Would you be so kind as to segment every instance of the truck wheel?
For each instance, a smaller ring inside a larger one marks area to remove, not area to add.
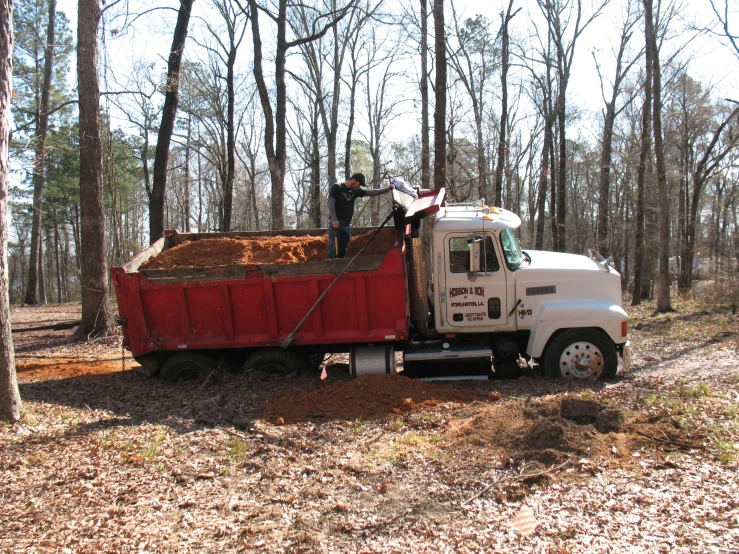
[[[255,370],[267,373],[280,374],[300,373],[309,370],[309,361],[300,355],[290,351],[279,349],[263,349],[252,353],[243,364],[242,369],[245,371],[251,371]]]
[[[618,364],[616,350],[610,340],[599,331],[592,329],[570,329],[560,334],[554,338],[547,348],[544,357],[544,364],[547,376],[552,377],[562,377],[570,379],[611,379],[615,377]]]
[[[182,352],[171,355],[163,364],[160,372],[162,377],[172,382],[187,381],[195,380],[205,375],[215,367],[215,360],[204,354],[193,352]]]

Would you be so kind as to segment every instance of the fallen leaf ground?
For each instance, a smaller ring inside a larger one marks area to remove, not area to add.
[[[219,374],[206,381],[174,384],[141,376],[116,337],[86,344],[66,344],[67,330],[14,333],[18,378],[26,409],[20,424],[0,426],[0,552],[233,552],[738,552],[739,537],[739,335],[739,318],[723,308],[679,303],[677,313],[653,316],[653,304],[630,310],[634,368],[608,383],[577,383],[544,379],[529,373],[514,381],[419,382],[400,377],[371,376],[351,381],[339,355],[325,361],[329,377],[324,383],[315,375],[279,377],[260,374]],[[78,306],[13,309],[12,322],[17,329],[78,318]],[[537,524],[532,535],[522,536],[511,525],[526,506]]]

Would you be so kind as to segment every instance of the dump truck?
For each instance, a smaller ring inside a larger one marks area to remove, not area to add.
[[[210,371],[222,360],[244,369],[289,373],[309,369],[327,353],[348,353],[351,375],[396,372],[396,353],[402,353],[403,370],[408,373],[442,365],[450,376],[468,374],[471,367],[483,368],[492,379],[517,377],[526,363],[547,376],[574,379],[607,379],[615,377],[620,359],[625,369],[631,362],[627,315],[622,308],[621,278],[610,262],[591,250],[589,256],[522,249],[515,234],[522,222],[514,212],[480,203],[445,203],[443,189],[422,194],[417,200],[394,190],[392,212],[382,225],[392,236],[383,254],[291,264],[256,264],[146,269],[140,266],[165,250],[184,243],[221,237],[326,236],[325,229],[219,233],[179,233],[173,230],[124,265],[111,268],[124,342],[145,375],[159,374],[171,380],[193,378]],[[430,236],[424,245],[423,228]]]

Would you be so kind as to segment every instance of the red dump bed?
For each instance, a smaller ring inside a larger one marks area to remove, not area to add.
[[[170,233],[123,266],[110,268],[117,298],[125,344],[134,355],[143,355],[154,351],[275,346],[288,335],[349,260],[345,259],[285,265],[230,266],[160,270],[138,270],[142,263],[167,248],[184,241],[216,237],[325,234],[325,230],[238,233],[184,234]],[[404,244],[398,239],[385,255],[359,257],[340,279],[295,335],[293,345],[331,345],[402,340],[408,337],[408,301]]]

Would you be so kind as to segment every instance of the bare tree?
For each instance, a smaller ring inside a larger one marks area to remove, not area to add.
[[[397,108],[402,104],[403,100],[391,94],[393,81],[399,77],[395,70],[395,58],[398,48],[398,44],[387,45],[373,33],[368,42],[366,50],[367,56],[367,70],[364,75],[365,106],[367,110],[368,134],[364,136],[372,159],[372,188],[379,188],[382,175],[382,147],[389,126],[399,114]],[[371,225],[379,225],[379,198],[371,198],[370,203]]]
[[[669,207],[667,191],[666,172],[662,127],[662,111],[661,96],[662,92],[661,71],[653,13],[652,0],[643,0],[645,9],[646,47],[650,49],[653,71],[653,130],[660,212],[659,219],[659,284],[657,302],[657,311],[661,313],[672,311],[670,296],[669,251],[670,232],[669,227]]]
[[[236,151],[245,169],[247,180],[249,200],[247,206],[246,215],[250,214],[254,221],[253,229],[260,230],[260,214],[257,188],[259,176],[265,172],[258,169],[259,144],[263,142],[262,136],[263,126],[258,117],[253,94],[252,94],[241,120],[242,127],[240,148]],[[251,219],[247,219],[250,225]]]
[[[421,63],[420,68],[421,116],[421,178],[422,188],[426,189],[430,189],[430,156],[429,133],[429,93],[428,84],[429,80],[428,69],[428,0],[420,0],[421,9],[420,14],[421,29],[420,46]]]
[[[557,114],[554,106],[556,94],[556,86],[553,75],[554,69],[554,62],[552,54],[552,30],[548,29],[546,38],[539,37],[539,59],[532,59],[526,52],[526,47],[522,46],[518,58],[526,65],[531,76],[532,84],[532,89],[529,94],[541,117],[543,128],[543,139],[541,149],[541,160],[537,180],[535,211],[537,216],[535,230],[534,248],[540,250],[544,248],[546,215],[545,213],[548,185],[551,181],[552,194],[549,203],[553,232],[553,236],[556,225],[556,216],[554,166],[554,124]],[[538,66],[544,66],[541,71]]]
[[[8,193],[8,183],[10,126],[10,101],[12,93],[12,71],[13,33],[12,14],[13,4],[12,0],[0,0],[0,418],[7,421],[14,422],[21,418],[22,402],[17,384],[9,309],[7,240],[8,236],[8,213],[7,209]]]
[[[305,78],[290,72],[294,80],[299,84],[303,94],[290,96],[295,114],[295,125],[289,124],[289,131],[288,135],[292,147],[302,162],[302,167],[293,169],[298,175],[295,181],[298,189],[304,189],[307,183],[307,194],[302,190],[298,190],[298,196],[307,198],[308,208],[308,221],[311,226],[317,228],[321,228],[321,190],[320,113],[320,93],[321,65],[311,67],[312,62],[308,60],[309,72],[317,71],[316,78],[309,77]],[[299,212],[296,216],[300,220]]]
[[[276,15],[264,7],[259,5],[256,0],[247,0],[252,28],[254,56],[254,74],[265,118],[265,149],[269,165],[272,184],[272,229],[280,229],[284,227],[284,183],[286,171],[287,151],[287,128],[286,124],[287,90],[285,77],[287,53],[289,49],[321,38],[356,5],[356,0],[352,0],[345,6],[325,14],[318,12],[311,25],[312,31],[310,35],[287,40],[288,7],[294,5],[288,0],[278,0],[278,10]],[[275,54],[275,100],[276,110],[273,111],[272,103],[262,67],[263,49],[259,19],[260,10],[266,14],[277,26]]]
[[[681,276],[681,288],[688,291],[692,285],[692,269],[695,250],[695,238],[701,194],[708,180],[714,175],[723,159],[733,150],[739,141],[739,137],[733,129],[724,135],[726,129],[732,122],[739,123],[739,107],[736,107],[729,115],[725,117],[715,130],[710,142],[706,147],[692,175],[692,196],[681,260],[683,270]]]
[[[555,105],[557,118],[559,152],[556,183],[556,196],[552,198],[552,203],[556,205],[556,224],[553,224],[553,234],[554,250],[566,251],[566,219],[567,209],[566,192],[567,170],[567,150],[566,127],[567,118],[566,101],[566,94],[569,83],[577,41],[585,30],[601,12],[608,0],[597,5],[591,15],[583,20],[582,0],[536,0],[546,19],[550,35],[554,45],[557,70],[558,94]],[[575,12],[571,19],[568,15]]]
[[[363,30],[370,19],[374,17],[382,1],[374,3],[366,2],[362,7],[358,5],[352,7],[344,18],[336,25],[332,27],[329,40],[323,39],[304,43],[300,48],[308,68],[318,101],[319,113],[326,142],[327,157],[326,161],[327,177],[330,183],[336,182],[337,148],[343,67],[350,44]],[[290,21],[295,35],[307,35],[311,33],[315,16],[312,9],[301,5],[296,12],[297,21]],[[324,0],[324,8],[330,12],[338,9],[337,0]],[[330,68],[328,85],[323,84],[323,67],[325,62]]]
[[[33,218],[31,236],[31,248],[29,262],[27,288],[24,302],[31,305],[38,303],[38,291],[39,283],[42,201],[44,182],[45,158],[54,60],[56,0],[48,0],[48,20],[46,40],[44,47],[44,66],[41,99],[41,104],[37,106],[35,148],[33,179],[34,190],[33,197]]]
[[[729,41],[730,47],[733,51],[735,56],[739,59],[739,35],[730,29],[731,23],[730,18],[732,5],[736,6],[729,0],[709,0],[713,12],[716,17],[718,25],[721,29],[716,33]]]
[[[487,182],[487,164],[485,148],[485,140],[483,136],[483,121],[485,114],[486,84],[494,69],[493,55],[494,43],[494,38],[489,31],[489,23],[483,16],[478,16],[474,19],[467,19],[461,28],[459,24],[456,11],[452,4],[452,15],[457,41],[454,51],[449,45],[447,58],[467,93],[471,101],[475,130],[477,159],[478,197],[486,201],[490,200]],[[496,203],[500,205],[499,191],[496,191]]]
[[[633,99],[633,95],[618,107],[617,102],[622,92],[622,86],[628,73],[641,55],[641,52],[630,60],[625,60],[626,48],[631,38],[634,27],[640,19],[629,2],[627,15],[621,27],[619,46],[616,56],[616,66],[615,75],[611,85],[611,96],[606,99],[604,80],[596,52],[594,50],[593,55],[601,86],[602,97],[605,105],[605,110],[603,116],[603,135],[601,151],[598,214],[597,239],[598,248],[602,254],[608,252],[610,199],[611,166],[613,153],[613,135],[615,122],[617,117]]]
[[[180,0],[180,6],[169,56],[167,78],[165,90],[165,99],[157,141],[154,165],[152,191],[150,198],[150,235],[149,240],[152,244],[163,235],[165,216],[164,203],[165,197],[170,143],[175,124],[179,95],[180,70],[192,7],[194,0]]]
[[[509,0],[509,4],[505,13],[501,13],[501,27],[500,31],[501,43],[501,108],[499,128],[499,137],[494,181],[495,201],[496,205],[501,206],[502,202],[503,177],[504,173],[504,165],[506,158],[506,152],[509,151],[507,142],[508,114],[508,74],[510,66],[510,37],[509,32],[510,22],[521,9],[519,7],[514,13],[513,8],[514,0]],[[512,206],[506,206],[508,209]]]
[[[652,74],[653,68],[650,48],[645,48],[644,104],[642,110],[639,162],[637,174],[637,197],[636,214],[634,279],[633,283],[632,306],[640,305],[642,300],[644,287],[643,282],[645,250],[644,242],[645,220],[645,196],[647,163],[651,144],[651,118],[652,96]]]
[[[112,324],[108,294],[108,278],[105,253],[105,217],[103,203],[102,176],[103,172],[102,159],[103,153],[99,118],[98,45],[98,33],[101,11],[98,0],[80,0],[78,11],[78,30],[77,71],[79,95],[80,170],[80,212],[81,222],[80,251],[82,312],[81,323],[74,335],[76,339],[85,339],[91,336],[106,336]]]
[[[348,180],[352,173],[352,147],[356,117],[355,113],[357,100],[357,93],[361,80],[368,68],[363,56],[363,50],[367,48],[368,38],[361,35],[356,35],[349,38],[348,52],[349,56],[348,72],[349,74],[345,79],[349,89],[348,102],[347,106],[348,116],[344,148],[344,178]]]
[[[222,203],[221,231],[226,232],[231,231],[235,169],[235,132],[237,126],[234,113],[235,105],[235,68],[236,56],[244,36],[248,20],[243,15],[243,10],[236,11],[232,2],[225,0],[212,0],[226,27],[226,40],[221,36],[223,31],[219,28],[215,28],[206,21],[206,26],[212,38],[219,48],[209,48],[221,61],[226,67],[226,92],[227,96],[226,125],[226,172],[223,184]]]
[[[435,90],[434,135],[434,188],[438,190],[445,186],[447,158],[446,147],[447,143],[446,138],[447,72],[447,58],[444,16],[444,0],[434,0],[433,12],[435,31],[435,61],[436,65]]]

